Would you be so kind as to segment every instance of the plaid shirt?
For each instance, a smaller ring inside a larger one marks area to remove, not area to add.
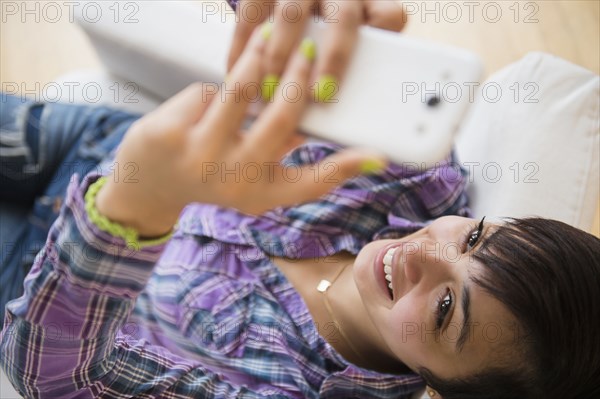
[[[87,219],[82,195],[97,176],[89,175],[82,183],[72,180],[61,213],[25,282],[25,295],[9,303],[1,338],[2,366],[19,392],[26,397],[65,398],[182,398],[199,397],[222,398],[403,398],[424,385],[417,375],[387,375],[363,369],[347,362],[320,336],[303,300],[271,260],[272,255],[302,258],[326,256],[344,250],[355,253],[372,239],[398,237],[418,229],[430,220],[446,214],[467,215],[464,171],[451,163],[445,163],[423,174],[394,164],[379,175],[356,177],[315,202],[289,208],[278,208],[257,218],[211,205],[191,204],[182,212],[176,233],[168,243],[132,252],[121,240],[100,231]],[[335,151],[335,146],[311,143],[292,152],[285,162],[297,164],[312,163]]]

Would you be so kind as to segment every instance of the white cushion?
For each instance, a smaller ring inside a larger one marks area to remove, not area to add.
[[[482,87],[487,87],[487,96],[478,97],[466,118],[457,141],[457,150],[460,161],[472,170],[472,183],[469,190],[473,210],[477,216],[514,216],[537,215],[560,220],[587,231],[591,229],[598,202],[600,186],[599,169],[599,145],[600,78],[591,72],[552,55],[541,53],[532,53],[491,76]],[[497,87],[501,89],[501,95],[496,98]]]
[[[0,369],[0,398],[5,399],[17,399],[22,397],[15,390],[2,369]]]

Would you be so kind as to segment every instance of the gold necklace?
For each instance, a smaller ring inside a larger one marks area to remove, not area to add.
[[[362,362],[366,360],[361,356],[359,352],[352,343],[350,339],[347,337],[342,328],[342,326],[337,320],[334,315],[330,304],[327,296],[327,292],[330,287],[336,282],[339,277],[350,264],[350,262],[343,267],[338,272],[332,281],[322,279],[317,286],[316,289],[323,294],[323,299],[326,309],[334,323],[337,327],[342,337],[347,345]]]

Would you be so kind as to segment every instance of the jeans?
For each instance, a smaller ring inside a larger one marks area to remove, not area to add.
[[[38,103],[0,93],[0,298],[0,320],[4,320],[4,309],[7,302],[23,294],[23,279],[31,267],[36,255],[45,243],[50,227],[58,215],[66,189],[73,174],[77,173],[80,177],[92,171],[102,171],[103,165],[108,163],[128,128],[140,116],[104,107],[95,107],[54,103]]]

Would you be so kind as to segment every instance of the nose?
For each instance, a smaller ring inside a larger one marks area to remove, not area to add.
[[[430,280],[434,277],[440,277],[447,273],[442,273],[447,266],[441,255],[440,244],[428,238],[422,238],[409,241],[404,247],[404,273],[405,277],[411,284],[416,285],[420,283],[425,278]]]
[[[405,261],[404,268],[404,274],[406,278],[411,284],[416,285],[418,284],[422,276],[421,270],[421,266],[419,264],[418,260],[414,260],[411,258],[409,262],[410,254],[407,254]]]
[[[406,279],[410,284],[415,285],[426,283],[429,285],[433,285],[447,278],[456,271],[456,263],[460,259],[461,253],[460,245],[451,238],[457,235],[453,233],[456,227],[452,224],[447,223],[455,220],[442,220],[442,218],[433,223],[420,234],[414,237],[403,245],[403,255],[404,275]]]

